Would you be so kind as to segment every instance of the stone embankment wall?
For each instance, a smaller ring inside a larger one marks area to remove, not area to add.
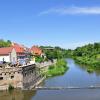
[[[13,86],[14,88],[27,89],[31,89],[35,87],[36,86],[45,79],[45,75],[44,77],[41,73],[41,69],[43,71],[47,71],[49,66],[55,64],[56,62],[56,61],[55,59],[52,63],[51,61],[35,64],[30,64],[22,66],[16,67],[12,67],[8,66],[0,68],[0,90],[7,90],[9,87],[9,85]]]
[[[38,81],[42,79],[42,77],[40,73],[38,68],[37,68],[35,64],[33,65],[31,65],[23,68],[23,89],[31,89],[35,87],[38,82]]]
[[[38,67],[37,69],[35,64],[31,64],[29,65],[17,67],[10,67],[0,68],[0,90],[7,90],[9,86],[10,85],[11,85],[15,88],[26,89],[30,89],[36,85],[36,84],[42,77],[39,72]]]
[[[11,85],[15,88],[18,87],[16,88],[21,88],[22,86],[22,81],[23,77],[22,72],[22,68],[15,68],[7,67],[5,68],[0,68],[0,90],[7,90],[10,84]]]

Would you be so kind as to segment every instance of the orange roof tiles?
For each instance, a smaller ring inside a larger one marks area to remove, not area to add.
[[[12,47],[15,48],[16,52],[19,53],[24,53],[25,52],[24,48],[20,45],[16,43],[13,43]]]
[[[0,48],[0,55],[7,55],[12,52],[13,47],[3,47],[5,48]]]
[[[36,55],[41,55],[42,53],[42,49],[36,46],[33,46],[31,49],[32,52]]]

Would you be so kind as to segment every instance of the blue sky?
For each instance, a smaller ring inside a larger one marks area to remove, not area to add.
[[[60,46],[64,48],[74,48],[78,46],[84,45],[84,44],[96,42],[100,42],[100,0],[0,0],[0,38],[2,39],[9,40],[23,44],[29,47],[33,45],[43,45]]]

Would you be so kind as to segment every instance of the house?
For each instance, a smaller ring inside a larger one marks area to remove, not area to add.
[[[6,47],[4,48],[0,48],[0,61],[2,62],[3,61],[7,62],[16,63],[17,59],[17,57],[16,50],[12,47]]]
[[[25,59],[26,57],[25,50],[22,45],[20,45],[16,43],[12,43],[12,47],[16,50],[17,55],[17,59]]]
[[[31,54],[32,54],[31,59],[31,61],[35,62],[36,60],[36,56],[38,56],[43,57],[44,55],[43,51],[42,50],[42,49],[37,46],[32,46],[30,50]]]
[[[42,56],[43,52],[42,49],[37,46],[32,46],[31,49],[31,53],[32,53],[37,56]]]

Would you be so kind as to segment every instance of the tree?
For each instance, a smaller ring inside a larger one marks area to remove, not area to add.
[[[0,47],[10,47],[11,45],[11,41],[9,40],[5,41],[2,39],[0,39]]]

